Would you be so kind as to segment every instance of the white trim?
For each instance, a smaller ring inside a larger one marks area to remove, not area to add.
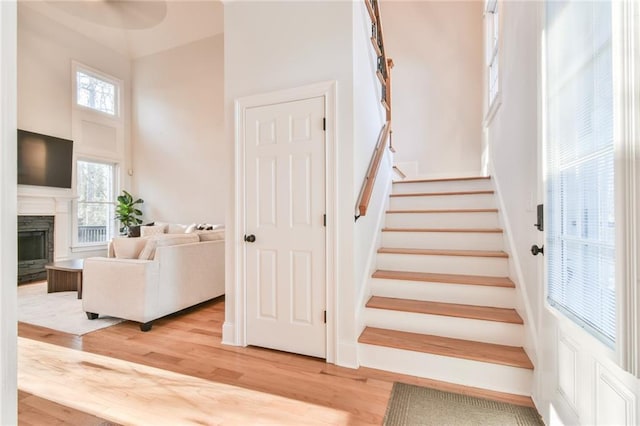
[[[623,369],[640,378],[640,355],[639,351],[640,337],[640,297],[638,265],[640,221],[638,217],[640,194],[638,182],[640,175],[639,141],[640,135],[640,102],[637,98],[640,87],[640,48],[638,44],[637,34],[640,24],[638,17],[639,8],[637,3],[633,1],[612,2],[613,32],[612,36],[614,69],[614,104],[614,137],[616,153],[615,157],[616,219],[616,262],[620,265],[616,268],[617,322],[616,350],[618,363]]]
[[[83,111],[97,114],[99,116],[113,120],[122,122],[124,115],[122,109],[123,109],[122,94],[124,91],[124,81],[77,61],[72,60],[72,72],[71,76],[72,80],[72,107]],[[77,73],[78,71],[82,72],[90,76],[114,85],[115,87],[115,114],[111,114],[93,108],[78,104],[77,97]]]
[[[0,387],[1,391],[0,406],[0,425],[17,424],[17,287],[16,283],[17,269],[17,166],[16,162],[17,150],[16,134],[17,124],[17,92],[17,1],[1,1],[0,6],[0,67],[0,149],[0,314]]]
[[[234,203],[235,207],[235,235],[226,235],[230,238],[236,264],[231,266],[235,272],[235,281],[231,283],[234,308],[233,322],[227,320],[223,326],[223,341],[228,344],[246,347],[246,329],[245,312],[246,300],[244,266],[244,245],[243,241],[245,208],[244,203],[245,174],[244,167],[244,142],[243,127],[245,112],[249,108],[318,97],[324,97],[327,125],[325,135],[325,163],[327,227],[326,238],[326,288],[327,330],[326,361],[333,364],[336,360],[336,354],[339,318],[336,300],[337,266],[337,204],[335,200],[338,192],[337,181],[337,152],[335,144],[337,126],[336,103],[337,81],[327,81],[306,86],[244,97],[236,100],[234,105],[235,119],[234,123],[235,167]]]

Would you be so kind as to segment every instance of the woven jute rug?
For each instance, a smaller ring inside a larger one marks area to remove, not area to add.
[[[394,384],[384,420],[384,425],[388,426],[407,425],[426,425],[443,426],[447,425],[464,426],[477,426],[481,425],[494,426],[537,426],[544,425],[537,411],[533,408],[492,401],[423,387],[399,383]]]

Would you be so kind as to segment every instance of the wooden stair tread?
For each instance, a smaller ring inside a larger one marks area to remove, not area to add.
[[[502,251],[469,250],[455,250],[433,249],[396,248],[383,248],[378,249],[378,253],[387,254],[425,255],[452,256],[479,257],[508,258],[508,254]]]
[[[468,195],[475,195],[492,194],[495,192],[492,190],[474,190],[472,191],[460,191],[440,192],[418,193],[394,193],[390,194],[390,197],[411,197],[434,196],[445,196]]]
[[[444,233],[448,232],[453,233],[503,233],[503,230],[499,228],[383,228],[381,232],[440,232]]]
[[[489,176],[476,176],[474,177],[467,177],[445,178],[423,179],[414,179],[399,181],[395,181],[392,183],[420,183],[437,182],[460,181],[483,180],[487,180],[492,178]]]
[[[398,271],[384,270],[376,270],[372,276],[373,278],[399,280],[427,282],[432,282],[448,284],[475,285],[509,288],[515,288],[515,284],[507,277],[476,276],[474,275],[448,274],[431,273],[421,272]]]
[[[497,213],[499,209],[495,208],[492,209],[491,208],[487,209],[434,209],[412,210],[387,210],[386,213],[389,214],[410,214],[414,213],[423,214],[423,213],[427,214],[450,213]]]
[[[358,339],[360,343],[406,350],[471,360],[528,369],[533,369],[533,365],[522,347],[518,347],[494,344],[415,333],[369,327],[366,327]]]
[[[366,308],[371,308],[436,315],[507,323],[516,324],[525,324],[515,309],[500,308],[438,302],[372,296],[366,304]]]

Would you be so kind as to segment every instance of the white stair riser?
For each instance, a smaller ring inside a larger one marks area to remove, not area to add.
[[[392,248],[448,249],[461,250],[492,250],[497,251],[503,249],[503,233],[479,233],[457,232],[392,232],[386,231],[382,233],[382,246]]]
[[[532,370],[457,358],[449,357],[359,343],[359,359],[362,366],[405,374],[463,385],[516,394],[530,396],[532,389]]]
[[[495,208],[495,203],[493,194],[472,194],[470,195],[446,195],[424,196],[390,197],[389,210],[448,209]]]
[[[460,191],[483,190],[492,190],[492,184],[490,179],[478,179],[476,180],[454,181],[422,182],[416,182],[394,183],[392,189],[392,193],[405,193],[428,192],[445,192]]]
[[[454,274],[489,276],[508,276],[508,258],[503,258],[464,256],[410,255],[404,254],[400,254],[378,253],[377,260],[377,268],[385,270]]]
[[[472,213],[387,213],[385,223],[387,227],[408,228],[499,228],[498,214],[495,212],[476,212]]]
[[[364,312],[364,318],[366,326],[418,333],[481,342],[513,346],[523,346],[523,325],[492,321],[435,315],[370,308],[366,308]]]
[[[507,308],[513,308],[515,304],[515,289],[489,286],[440,283],[401,280],[381,279],[374,278],[370,281],[372,295],[377,296],[427,301]]]

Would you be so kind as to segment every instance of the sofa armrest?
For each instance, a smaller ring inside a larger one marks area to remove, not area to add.
[[[112,316],[142,322],[146,322],[156,318],[151,318],[157,309],[158,299],[158,262],[149,260],[124,259],[97,257],[84,260],[83,277],[83,311]]]

